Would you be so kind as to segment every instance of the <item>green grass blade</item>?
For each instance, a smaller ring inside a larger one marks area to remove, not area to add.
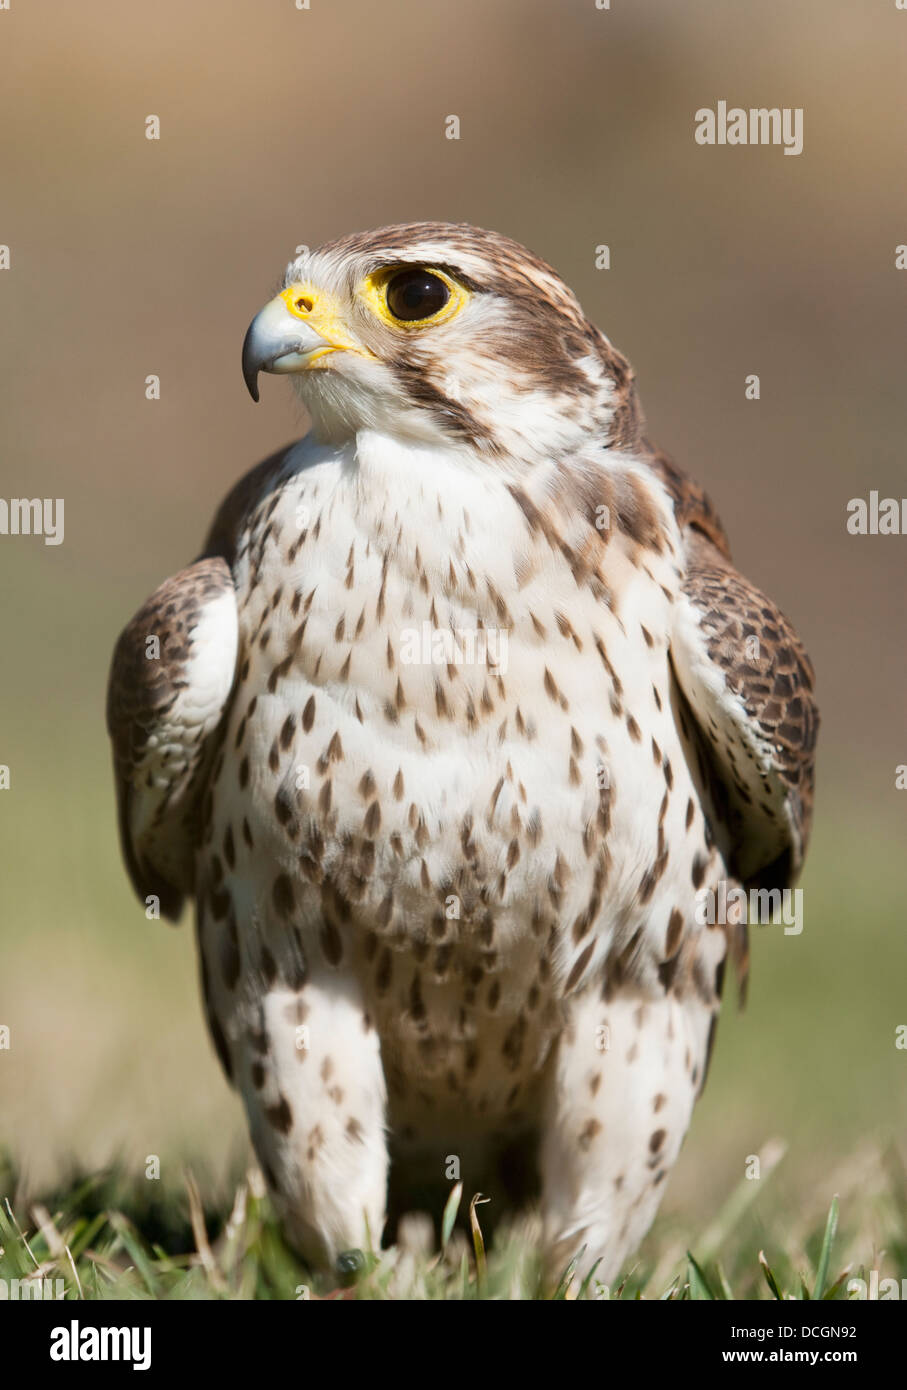
[[[763,1251],[759,1251],[759,1262],[767,1284],[776,1300],[783,1301],[783,1297],[776,1280]]]
[[[119,1212],[112,1212],[110,1218],[110,1223],[128,1254],[151,1295],[156,1298],[162,1295],[153,1269],[142,1248],[134,1230],[125,1216]]]
[[[560,1278],[553,1297],[553,1301],[565,1301],[571,1283],[573,1279],[580,1259],[586,1248],[584,1245],[579,1253],[568,1264]]]
[[[830,1206],[812,1297],[816,1300],[822,1299],[826,1284],[832,1248],[837,1231],[839,1211],[839,1202],[836,1194]]]
[[[688,1280],[691,1299],[715,1301],[715,1297],[701,1269],[691,1253],[687,1250],[687,1257],[689,1268]]]
[[[716,1265],[716,1274],[719,1284],[722,1298],[727,1301],[733,1301],[733,1293],[722,1266],[720,1263]]]
[[[442,1250],[446,1249],[453,1230],[462,1196],[463,1188],[462,1180],[454,1185],[444,1207],[441,1231],[441,1246]]]
[[[578,1297],[581,1301],[585,1298],[596,1270],[601,1262],[601,1257],[594,1262],[594,1263],[587,1274],[581,1286]]]

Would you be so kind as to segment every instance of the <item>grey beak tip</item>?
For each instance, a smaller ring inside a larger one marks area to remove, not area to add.
[[[254,402],[259,403],[258,379],[260,368],[260,362],[253,344],[253,332],[255,325],[254,320],[246,334],[243,345],[242,354],[242,367],[243,377],[247,388]]]

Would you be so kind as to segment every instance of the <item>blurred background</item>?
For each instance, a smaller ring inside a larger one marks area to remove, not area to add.
[[[65,498],[65,543],[0,536],[0,762],[10,766],[11,788],[0,792],[0,1023],[10,1027],[11,1050],[0,1052],[0,1134],[34,1187],[117,1154],[140,1173],[152,1152],[172,1174],[188,1159],[216,1181],[247,1149],[239,1106],[220,1075],[201,1022],[191,922],[176,930],[145,921],[120,864],[103,712],[108,660],[117,632],[158,582],[195,556],[216,503],[241,472],[305,428],[287,383],[266,379],[259,408],[246,395],[238,366],[243,333],[297,247],[385,223],[426,218],[470,221],[514,236],[551,262],[577,292],[587,312],[635,365],[652,436],[708,487],[729,530],[738,564],[793,617],[815,662],[823,717],[815,837],[804,877],[804,933],[755,931],[750,1006],[739,1016],[730,989],[711,1078],[665,1201],[679,1221],[700,1221],[743,1175],[745,1158],[776,1136],[789,1146],[775,1182],[826,1206],[841,1177],[905,1132],[907,1052],[895,1049],[895,1027],[907,1023],[905,792],[895,790],[896,765],[907,762],[905,715],[905,537],[848,535],[848,499],[907,494],[903,444],[907,411],[907,273],[895,268],[896,245],[907,242],[907,12],[834,0],[618,1],[603,11],[592,0],[318,1],[299,11],[291,0],[159,0],[152,6],[13,2],[0,16],[0,243],[10,246],[10,268],[0,275],[0,496]],[[728,104],[804,108],[804,150],[699,147],[692,138],[696,110]],[[760,375],[761,400],[746,400],[744,378]],[[147,375],[160,376],[160,401],[144,398]],[[145,139],[146,116],[160,117],[161,140]],[[460,140],[445,139],[445,117],[459,116]],[[611,269],[595,269],[598,245],[610,246]]]

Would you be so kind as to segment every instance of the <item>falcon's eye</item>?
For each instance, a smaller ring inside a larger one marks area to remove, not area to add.
[[[386,300],[389,311],[397,319],[404,322],[414,322],[432,317],[446,306],[450,298],[450,292],[447,285],[438,275],[422,268],[403,269],[392,276],[387,285]]]

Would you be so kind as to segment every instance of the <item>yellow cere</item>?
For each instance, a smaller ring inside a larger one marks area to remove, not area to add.
[[[470,292],[443,271],[431,265],[418,266],[442,281],[447,286],[450,296],[446,304],[436,313],[428,317],[412,321],[400,320],[391,313],[387,304],[387,287],[392,277],[405,267],[397,263],[379,269],[371,273],[359,286],[357,292],[376,316],[384,323],[398,330],[413,332],[436,326],[453,318],[465,307],[471,297]]]
[[[331,346],[311,356],[312,363],[334,349],[350,350],[364,356],[372,356],[359,342],[350,336],[340,308],[331,296],[307,283],[295,283],[280,293],[280,297],[291,316],[305,322]]]

